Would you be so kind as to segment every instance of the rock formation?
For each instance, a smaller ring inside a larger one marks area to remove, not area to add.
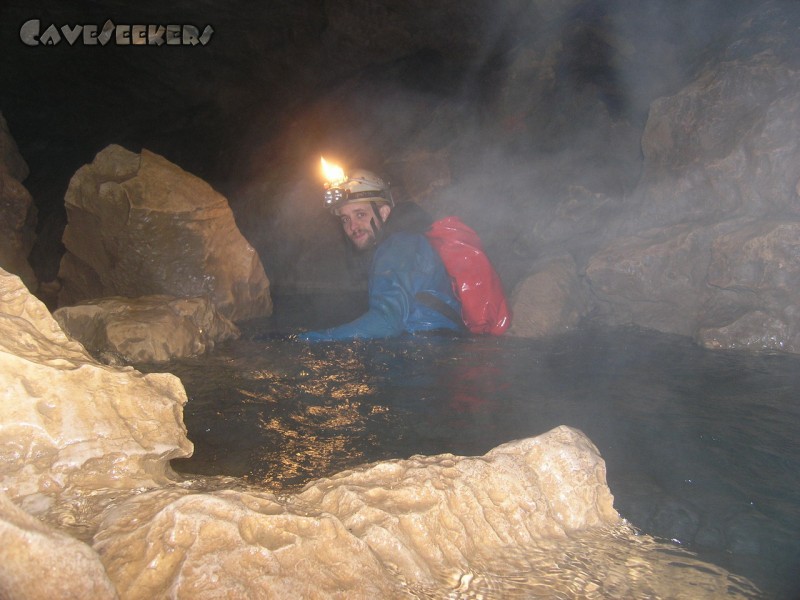
[[[35,292],[39,283],[28,261],[29,256],[35,240],[36,208],[29,192],[22,183],[29,174],[28,166],[19,152],[3,115],[0,112],[0,267],[20,276],[28,288]]]
[[[268,281],[259,257],[239,232],[226,199],[201,180],[187,173],[164,158],[145,150],[139,155],[112,144],[99,153],[92,163],[83,167],[73,176],[66,194],[68,222],[63,239],[67,251],[62,259],[59,276],[63,286],[59,296],[60,307],[107,296],[134,297],[163,294],[187,298],[208,296],[222,315],[234,321],[270,315],[272,308]]]
[[[577,327],[586,312],[586,305],[582,292],[574,259],[568,253],[559,256],[543,259],[531,267],[531,273],[515,287],[511,302],[514,307],[515,318],[509,330],[509,334],[524,337],[539,338],[557,334]]]
[[[769,11],[759,19],[749,21],[739,30],[737,40],[748,39],[745,51],[738,40],[728,46],[718,61],[709,61],[690,84],[678,93],[653,101],[643,137],[644,171],[633,197],[641,206],[625,216],[622,231],[631,232],[611,242],[589,259],[584,273],[602,318],[611,324],[628,323],[693,337],[708,347],[800,352],[800,329],[798,251],[800,247],[799,162],[800,78],[790,64],[791,52],[781,26],[768,37],[779,42],[769,45],[765,25],[771,20]]]
[[[0,405],[0,490],[24,506],[47,508],[54,494],[101,488],[129,489],[162,485],[169,480],[168,459],[190,455],[192,450],[182,418],[182,407],[186,400],[185,392],[178,378],[167,374],[143,375],[130,369],[115,369],[98,364],[83,347],[66,336],[41,302],[29,294],[18,277],[0,270],[0,389],[2,393]]]
[[[216,343],[238,337],[240,333],[237,327],[219,313],[207,297],[195,298],[176,298],[168,296],[145,296],[134,299],[117,297],[105,298],[70,307],[62,307],[52,314],[63,330],[103,362],[127,363],[163,362],[176,358],[197,356],[213,349]]]
[[[605,465],[591,441],[574,428],[558,427],[540,437],[507,443],[481,457],[425,456],[370,464],[307,484],[300,493],[276,495],[228,479],[176,479],[167,461],[191,453],[180,413],[187,396],[176,377],[100,365],[61,331],[42,303],[31,296],[17,277],[0,270],[0,441],[4,450],[0,459],[0,596],[19,598],[238,598],[408,598],[521,593],[570,597],[659,597],[685,595],[695,598],[748,597],[756,592],[747,581],[686,555],[675,561],[676,552],[628,529],[616,512],[605,478]]]

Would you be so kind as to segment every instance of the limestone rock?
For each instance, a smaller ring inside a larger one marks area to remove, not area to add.
[[[111,296],[133,297],[162,294],[189,298],[209,295],[220,313],[234,321],[270,315],[272,308],[268,281],[258,256],[240,233],[226,199],[204,182],[161,157],[146,150],[139,155],[112,144],[100,152],[92,163],[79,169],[72,178],[65,197],[68,219],[63,239],[66,250],[59,272],[63,285],[59,298],[59,306],[75,304],[85,300]]]
[[[657,228],[636,236],[618,239],[591,257],[586,268],[586,279],[596,299],[596,303],[605,321],[614,325],[632,324],[684,335],[693,335],[702,303],[702,292],[705,286],[712,234],[707,228],[690,225],[680,225],[672,227]]]
[[[213,349],[216,343],[237,338],[240,334],[238,328],[218,312],[208,298],[176,298],[169,296],[158,295],[135,298],[112,297],[100,299],[83,304],[58,309],[52,314],[61,327],[73,338],[81,342],[85,348],[105,362],[116,362],[120,360],[127,363],[164,362],[174,358],[196,356]]]
[[[537,338],[556,334],[574,328],[585,314],[586,309],[579,283],[575,261],[567,254],[537,261],[532,269],[532,273],[517,285],[511,295],[512,311],[515,317],[509,331],[509,335]]]
[[[715,239],[712,248],[712,258],[709,268],[708,283],[717,288],[740,291],[778,302],[782,300],[795,301],[800,286],[800,220],[775,219],[748,222]]]
[[[49,496],[74,488],[86,489],[109,488],[126,489],[162,485],[170,481],[169,459],[189,456],[193,449],[182,420],[182,407],[188,398],[178,378],[168,374],[145,375],[129,368],[116,368],[99,365],[81,345],[66,336],[41,302],[29,294],[18,277],[0,270],[0,487],[13,500],[38,511],[47,509]]]
[[[189,494],[181,489],[138,496],[109,511],[93,541],[112,580],[125,598],[152,598],[169,588],[178,597],[205,598],[225,589],[234,597],[326,597],[355,598],[400,597],[400,582],[443,587],[443,574],[472,564],[490,564],[504,548],[528,548],[543,538],[564,538],[568,532],[621,524],[605,479],[605,465],[593,444],[579,431],[561,426],[539,437],[505,444],[478,458],[444,455],[383,462],[344,472],[309,484],[298,496],[280,499],[268,494],[229,491],[209,494]]]
[[[645,159],[643,175],[636,193],[645,202],[643,218],[652,224],[665,225],[679,222],[728,219],[735,216],[762,215],[775,212],[798,216],[796,185],[800,176],[797,158],[800,153],[800,75],[772,51],[766,51],[746,59],[741,58],[709,64],[692,83],[676,94],[658,99],[652,103],[642,139],[642,147]]]
[[[107,576],[97,553],[84,543],[51,528],[14,505],[4,494],[0,493],[0,592],[1,598],[35,600],[43,599],[64,600],[90,599],[95,600],[110,600],[118,598],[115,588]]]
[[[6,121],[0,112],[0,267],[19,276],[30,290],[37,291],[38,281],[28,261],[29,256],[35,240],[36,210],[32,197],[21,182],[28,176],[28,167],[18,150],[15,142],[9,131]]]
[[[800,221],[788,219],[744,221],[730,231],[715,238],[711,250],[711,260],[708,271],[708,284],[719,298],[717,303],[726,307],[721,315],[709,315],[695,336],[699,343],[712,348],[745,348],[751,350],[774,350],[800,353],[800,304],[797,299],[797,293],[800,288],[800,263],[797,259],[800,240]]]
[[[745,597],[754,590],[747,582],[685,555],[676,563],[675,547],[662,547],[627,528],[614,510],[605,479],[605,466],[595,447],[580,431],[560,426],[540,436],[503,444],[481,457],[424,456],[374,463],[310,483],[297,495],[279,496],[255,490],[235,489],[205,492],[174,488],[139,494],[108,510],[92,543],[122,597],[141,600],[168,595],[175,598],[356,598],[520,597],[523,589],[533,597],[690,597],[694,598]],[[646,565],[648,576],[641,577],[640,565]]]
[[[704,347],[716,349],[741,349],[757,351],[779,351],[795,353],[800,353],[800,330],[798,330],[798,319],[800,315],[796,306],[790,318],[778,318],[762,311],[756,310],[747,313],[734,321],[719,327],[705,327],[699,329],[695,338]]]

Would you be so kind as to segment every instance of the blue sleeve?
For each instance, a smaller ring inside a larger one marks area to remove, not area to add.
[[[407,235],[393,235],[377,248],[371,269],[369,287],[369,309],[363,315],[348,323],[333,328],[299,334],[298,339],[302,341],[334,341],[358,338],[365,339],[384,338],[397,336],[405,332],[405,324],[414,303],[415,288],[413,279],[415,272],[418,268],[417,259],[419,252],[418,244],[425,243],[423,236]]]

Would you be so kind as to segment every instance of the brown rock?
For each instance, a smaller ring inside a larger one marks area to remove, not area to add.
[[[732,322],[720,327],[707,327],[699,329],[696,338],[697,342],[707,348],[720,349],[741,349],[755,351],[779,351],[795,353],[800,353],[800,331],[797,326],[797,306],[792,312],[793,319],[777,318],[762,311],[756,310],[748,313]]]
[[[511,303],[514,320],[509,330],[510,335],[535,338],[557,334],[576,327],[587,311],[580,287],[575,261],[568,254],[538,261],[532,268],[532,273],[517,285],[511,295]]]
[[[221,314],[234,321],[269,315],[272,309],[268,281],[258,256],[239,232],[226,199],[201,180],[189,174],[160,156],[144,150],[138,155],[112,144],[99,153],[92,163],[79,169],[71,180],[66,196],[68,222],[63,239],[67,251],[58,274],[63,284],[59,297],[60,307],[105,296],[134,297],[161,294],[187,298],[209,296]]]
[[[240,334],[238,328],[218,312],[208,298],[176,298],[169,296],[146,296],[133,299],[117,297],[99,299],[85,304],[58,309],[52,314],[61,327],[74,339],[78,340],[95,356],[99,357],[105,362],[117,362],[136,363],[169,361],[174,358],[196,356],[213,349],[216,343],[237,338]]]
[[[595,296],[599,311],[603,312],[605,321],[615,325],[634,324],[666,332],[690,335],[694,333],[700,308],[710,254],[710,232],[707,228],[689,225],[681,225],[648,231],[641,235],[618,239],[591,257],[586,268],[586,278]]]

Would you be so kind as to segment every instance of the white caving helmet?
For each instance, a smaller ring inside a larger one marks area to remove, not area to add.
[[[388,184],[375,173],[364,169],[357,168],[352,170],[340,180],[326,183],[326,191],[324,197],[324,205],[334,214],[336,209],[345,204],[361,202],[376,202],[387,203],[391,208],[395,205]]]

